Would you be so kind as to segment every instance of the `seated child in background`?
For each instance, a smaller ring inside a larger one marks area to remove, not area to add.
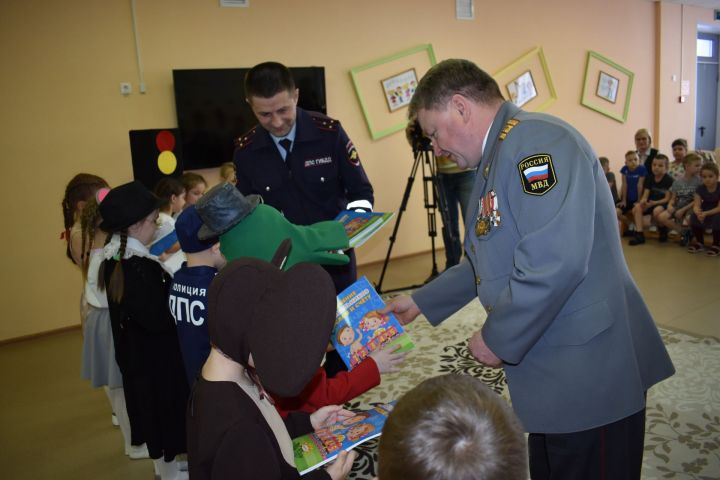
[[[614,204],[617,204],[619,200],[618,195],[615,176],[613,172],[610,171],[609,160],[607,157],[599,157],[599,160],[604,172],[610,188]]]
[[[178,216],[175,226],[177,237],[187,260],[174,275],[169,297],[169,307],[174,318],[179,342],[189,386],[192,386],[209,354],[210,348],[207,328],[207,294],[211,282],[219,270],[227,263],[220,250],[219,239],[215,236],[205,240],[198,240],[198,232],[203,223],[194,206],[190,206]]]
[[[467,375],[449,374],[427,379],[401,397],[386,421],[379,444],[378,461],[378,480],[409,479],[457,480],[526,480],[529,476],[525,436],[520,422],[506,401],[476,378]]]
[[[696,253],[703,249],[705,229],[711,229],[713,238],[712,245],[706,250],[706,255],[714,257],[720,255],[720,190],[718,186],[718,166],[713,163],[706,163],[701,168],[702,183],[695,192],[690,224],[695,241],[688,248],[689,252]]]
[[[152,254],[159,257],[163,262],[167,256],[180,250],[180,245],[177,240],[175,229],[175,215],[182,211],[185,203],[186,192],[182,183],[177,179],[173,177],[164,177],[155,186],[154,193],[160,201],[159,208],[158,227],[153,237],[151,245],[149,249]]]
[[[219,172],[221,178],[221,182],[227,182],[233,185],[236,185],[237,181],[235,164],[232,162],[226,162],[221,165]]]
[[[672,141],[672,146],[673,162],[669,165],[668,174],[675,180],[682,178],[685,172],[683,162],[684,158],[687,153],[687,140],[680,138]]]
[[[622,175],[622,184],[619,201],[616,209],[620,230],[623,233],[625,224],[629,224],[628,214],[631,212],[634,205],[642,195],[643,191],[645,178],[648,173],[644,165],[640,164],[638,155],[636,151],[628,151],[625,155],[625,163],[620,172]],[[625,231],[624,236],[632,236],[628,225],[627,231]]]
[[[700,170],[702,161],[700,157],[696,154],[691,152],[686,155],[683,160],[684,168],[685,172],[682,178],[675,180],[670,189],[671,197],[665,210],[654,212],[658,224],[676,232],[682,232],[681,246],[687,246],[689,239],[689,230],[684,227],[686,218],[689,217],[693,204],[694,194],[701,182],[698,174]]]
[[[186,191],[185,208],[195,204],[203,195],[207,188],[207,183],[202,175],[192,172],[184,172],[181,178],[181,180]]]
[[[188,453],[189,475],[194,480],[227,479],[299,479],[300,475],[295,467],[292,438],[352,417],[353,413],[335,405],[325,407],[312,414],[295,411],[284,421],[275,409],[267,391],[290,397],[297,395],[319,367],[335,318],[336,304],[335,289],[329,274],[318,265],[306,263],[297,264],[285,271],[279,268],[286,260],[291,241],[284,240],[270,262],[247,257],[229,262],[211,284],[208,300],[208,333],[212,348],[192,391],[187,407]],[[304,479],[345,479],[357,453],[343,451],[330,466],[307,473]]]
[[[629,245],[634,246],[645,243],[645,239],[643,231],[644,225],[644,221],[650,222],[650,215],[655,216],[655,212],[660,213],[667,204],[671,196],[670,189],[673,183],[673,179],[667,173],[668,161],[668,157],[662,153],[658,153],[652,161],[651,169],[652,173],[645,180],[644,190],[641,198],[634,206],[632,211],[636,227],[635,237],[629,241]],[[663,242],[667,241],[668,229],[664,226],[659,226],[660,241]]]

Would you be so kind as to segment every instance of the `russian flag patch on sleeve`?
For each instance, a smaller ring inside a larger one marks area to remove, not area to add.
[[[554,187],[556,183],[556,178],[552,162],[552,157],[548,154],[535,154],[521,160],[518,164],[518,168],[520,175],[524,192],[531,195],[543,195]]]

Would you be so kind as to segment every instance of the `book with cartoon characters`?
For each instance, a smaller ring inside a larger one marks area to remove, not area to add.
[[[392,314],[380,314],[379,310],[384,308],[385,304],[366,277],[362,277],[337,296],[337,304],[336,321],[332,333],[331,342],[350,371],[372,352],[386,345],[399,345],[401,352],[407,351],[415,346],[396,317]]]
[[[384,213],[382,212],[360,212],[345,210],[339,213],[335,219],[343,224],[349,240],[349,244],[350,248],[355,248],[361,246],[368,239],[372,236],[394,216],[393,212]]]
[[[341,451],[350,449],[380,435],[386,420],[395,405],[396,401],[377,406],[369,410],[356,411],[355,416],[336,423],[330,426],[296,438],[292,440],[296,469],[303,475],[333,460]]]

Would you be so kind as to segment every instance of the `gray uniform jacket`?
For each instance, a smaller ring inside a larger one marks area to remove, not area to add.
[[[565,433],[585,430],[618,421],[644,408],[646,389],[675,373],[673,366],[653,320],[629,272],[622,252],[614,206],[604,173],[589,143],[572,127],[558,118],[543,114],[523,112],[509,102],[505,102],[494,119],[482,157],[466,218],[465,260],[413,294],[413,299],[432,325],[437,325],[477,296],[489,315],[481,331],[489,348],[503,360],[513,406],[528,433]],[[479,214],[497,224],[481,235],[476,227]],[[489,192],[497,194],[495,207],[487,200],[479,213],[479,199],[489,199]]]

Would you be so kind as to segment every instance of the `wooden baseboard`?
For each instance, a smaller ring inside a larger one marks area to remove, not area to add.
[[[402,255],[394,256],[390,257],[390,262],[397,260],[427,255],[430,255],[432,251],[431,248],[423,251],[410,253]],[[382,259],[361,263],[357,265],[365,267],[381,264],[385,261],[384,257],[383,259]],[[435,249],[436,255],[443,254],[444,250],[445,251],[444,247],[439,247]]]
[[[78,324],[47,331],[6,339],[0,340],[0,347],[10,344],[16,343],[59,334],[64,333],[75,330],[78,330],[82,327]]]

